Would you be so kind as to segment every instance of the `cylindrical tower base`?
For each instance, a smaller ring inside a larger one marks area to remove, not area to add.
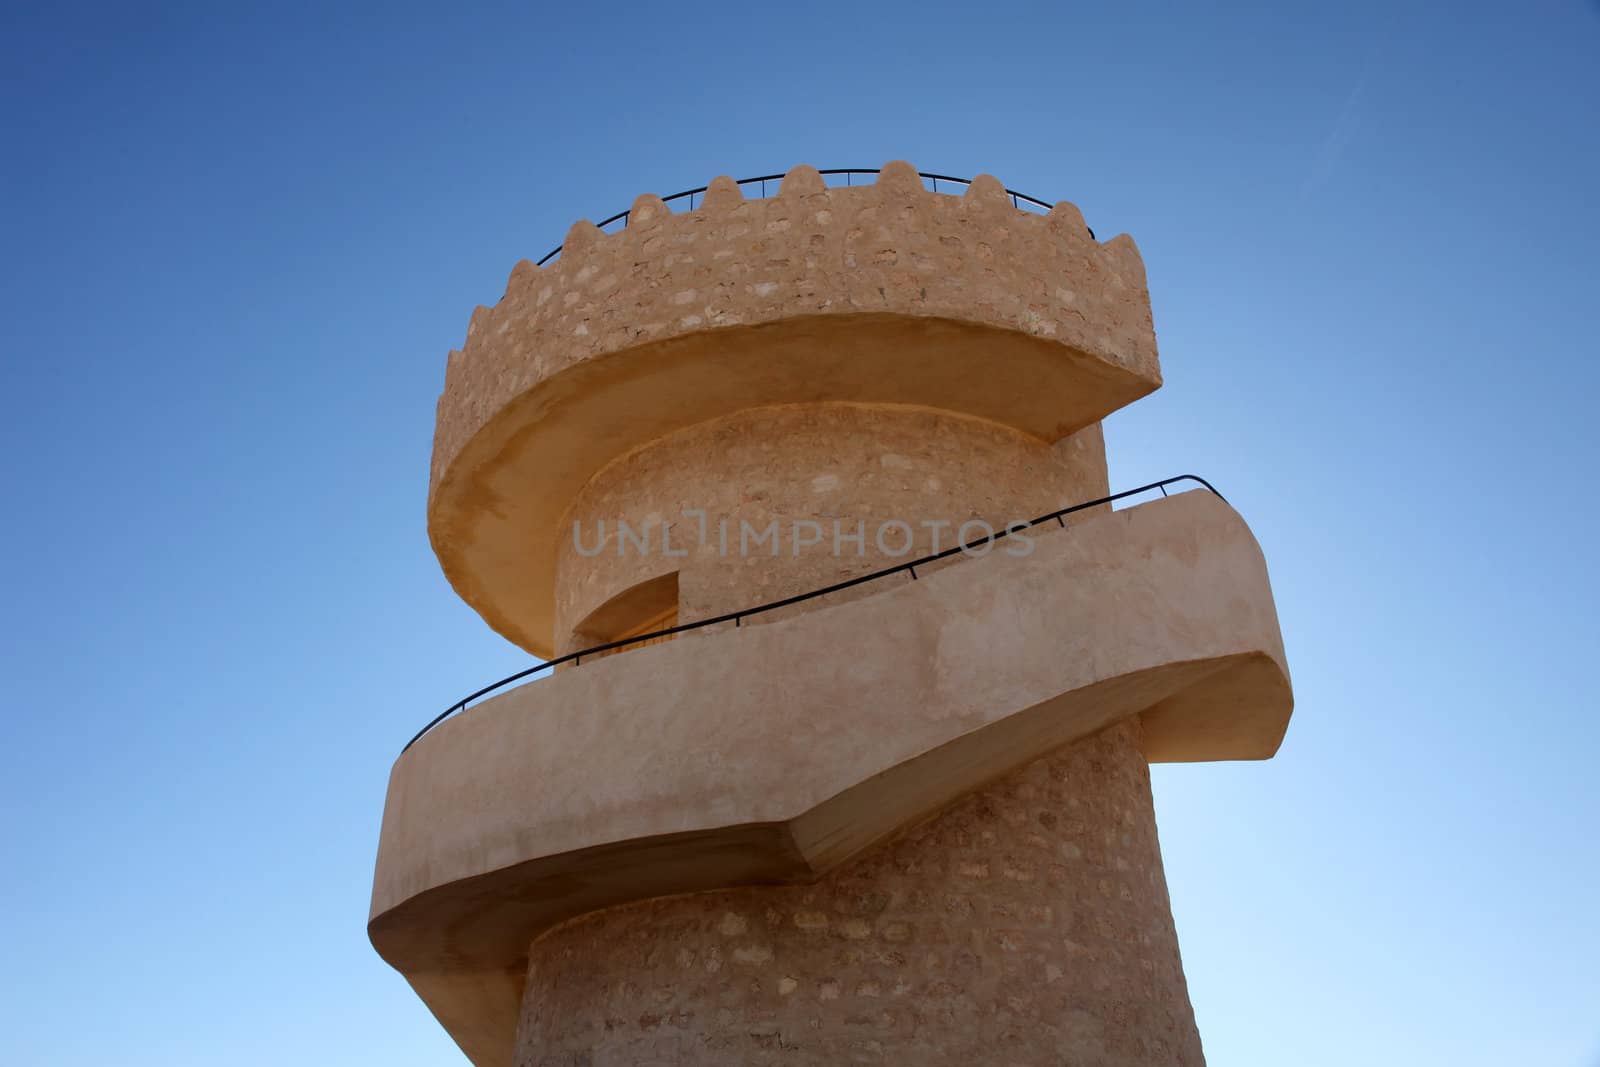
[[[552,929],[533,942],[515,1059],[519,1067],[611,1067],[675,1064],[745,1067],[752,1064],[1072,1065],[1076,1067],[1190,1067],[1204,1062],[1184,979],[1160,857],[1147,767],[1131,720],[1013,773],[812,885],[750,888],[653,900],[590,914]]]

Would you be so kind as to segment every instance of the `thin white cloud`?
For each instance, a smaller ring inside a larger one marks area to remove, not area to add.
[[[1299,197],[1302,201],[1328,180],[1344,151],[1356,133],[1360,123],[1359,114],[1368,79],[1370,62],[1347,95],[1332,127],[1320,146],[1300,190]]]

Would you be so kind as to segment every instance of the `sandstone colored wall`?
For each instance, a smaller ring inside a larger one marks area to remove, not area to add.
[[[819,316],[893,312],[983,324],[1072,346],[1158,384],[1159,368],[1143,263],[1132,239],[1123,234],[1099,244],[1090,236],[1080,210],[1062,201],[1046,215],[1016,209],[995,177],[979,175],[961,196],[929,192],[910,163],[891,162],[872,184],[829,188],[811,166],[790,170],[777,196],[749,200],[735,181],[718,177],[695,211],[675,213],[654,194],[637,198],[625,229],[606,234],[587,221],[572,226],[559,259],[541,269],[525,259],[515,266],[499,303],[474,310],[462,351],[451,354],[438,410],[432,481],[434,487],[469,439],[516,396],[576,365],[637,346],[700,332]]]
[[[691,427],[638,449],[607,466],[584,487],[565,517],[557,564],[557,629],[568,652],[585,646],[577,626],[596,608],[630,587],[673,570],[679,571],[680,619],[685,622],[761,604],[936,551],[955,544],[962,524],[976,519],[997,528],[1105,494],[1104,452],[1098,425],[1051,445],[997,423],[925,409],[886,405],[808,404],[753,409]],[[647,552],[619,536],[619,521],[649,540]],[[745,539],[746,528],[762,532],[775,522],[779,534],[769,542]],[[682,558],[663,555],[662,525],[668,524],[671,549]],[[880,547],[879,528],[894,520],[911,527],[886,529]],[[704,510],[704,527],[684,511]],[[972,526],[967,538],[983,536],[982,526]],[[843,539],[861,532],[861,543]],[[948,524],[935,530],[923,522]]]
[[[1047,531],[1025,559],[995,552],[864,597],[765,625],[715,628],[594,662],[497,695],[440,725],[400,757],[391,776],[375,876],[369,935],[479,1067],[510,1067],[530,944],[542,931],[585,914],[676,894],[822,879],[963,797],[1117,722],[1139,716],[1145,757],[1182,760],[1261,759],[1274,753],[1290,716],[1292,697],[1264,561],[1241,517],[1212,493],[1194,490]]]
[[[499,304],[474,313],[463,350],[451,356],[438,408],[428,513],[430,540],[451,586],[499,633],[542,658],[552,655],[568,637],[555,618],[555,568],[563,531],[560,520],[589,479],[627,453],[697,425],[759,407],[830,402],[921,407],[997,423],[1053,444],[1159,387],[1159,363],[1143,264],[1130,238],[1095,243],[1074,207],[1061,203],[1047,214],[1016,209],[996,179],[980,175],[960,197],[927,191],[910,165],[895,162],[867,186],[827,189],[811,167],[792,170],[773,198],[746,201],[732,181],[720,178],[691,212],[673,213],[656,197],[640,197],[625,229],[606,234],[585,223],[574,227],[559,260],[544,268],[519,263]]]
[[[1015,772],[810,886],[751,888],[645,901],[580,917],[539,936],[532,945],[515,1061],[521,1067],[634,1067],[641,1064],[752,1065],[910,1064],[1105,1067],[1194,1067],[1204,1060],[1187,993],[1159,852],[1147,767],[1138,745],[1138,721],[1130,720]]]
[[[1293,704],[1263,560],[1244,523],[1219,499],[1192,492],[1041,536],[1036,558],[963,562],[914,582],[876,584],[736,631],[730,626],[593,662],[495,697],[443,724],[397,761],[385,813],[368,934],[478,1067],[892,1063],[1144,1067],[1203,1064],[1162,873],[1146,759],[1264,758],[1275,749]],[[684,620],[750,607],[883,565],[873,528],[888,518],[912,522],[918,555],[933,547],[923,519],[1022,519],[1107,493],[1100,420],[1161,384],[1143,261],[1127,236],[1097,244],[1070,203],[1042,215],[1015,209],[997,180],[980,175],[961,197],[929,193],[908,164],[891,163],[871,186],[829,189],[809,166],[791,170],[775,198],[751,201],[723,178],[687,213],[645,195],[619,233],[577,223],[554,265],[518,263],[497,306],[476,309],[439,401],[428,509],[430,539],[451,585],[496,631],[541,657],[568,650],[583,619],[615,594],[676,569]],[[823,541],[804,550],[723,557],[692,535],[673,539],[688,557],[579,555],[571,523],[676,521],[685,507],[758,527],[817,521]],[[835,556],[833,520],[868,527],[863,556]]]

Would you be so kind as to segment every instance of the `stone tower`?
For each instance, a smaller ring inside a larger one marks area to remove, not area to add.
[[[391,771],[368,932],[477,1067],[670,1064],[1189,1065],[1203,1062],[1167,898],[1147,763],[1269,758],[1285,731],[1293,701],[1264,559],[1245,522],[1217,495],[1204,489],[1051,513],[1109,496],[1100,420],[1161,384],[1143,261],[1128,236],[1098,242],[1070,203],[1040,211],[990,177],[930,184],[906,163],[846,184],[798,166],[767,188],[720,178],[674,205],[643,195],[611,233],[580,221],[549,265],[517,264],[500,303],[474,311],[462,351],[451,354],[438,410],[428,509],[430,540],[453,587],[498,633],[545,660],[653,633],[655,638],[560,662],[550,675],[483,699],[419,737]],[[968,549],[815,598],[660,635],[946,551],[959,539]]]

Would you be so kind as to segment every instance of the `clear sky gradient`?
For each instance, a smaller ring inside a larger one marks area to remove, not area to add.
[[[0,852],[0,1064],[31,1065],[457,1065],[465,1060],[365,939],[364,922],[387,769],[405,738],[458,695],[527,663],[453,595],[427,546],[423,512],[435,399],[473,307],[499,298],[511,267],[635,198],[795,165],[872,167],[896,158],[1078,204],[1101,237],[1133,233],[1148,267],[1166,386],[1107,422],[1114,488],[1190,470],[1210,477],[1253,526],[1271,566],[1299,706],[1275,761],[1155,768],[1158,819],[1193,1003],[1213,1067],[1404,1065],[1593,1067],[1600,1062],[1600,808],[1595,711],[1596,308],[1600,306],[1600,8],[1577,0],[1522,3],[800,5],[261,6],[11,5],[0,19],[3,54],[4,589]]]

